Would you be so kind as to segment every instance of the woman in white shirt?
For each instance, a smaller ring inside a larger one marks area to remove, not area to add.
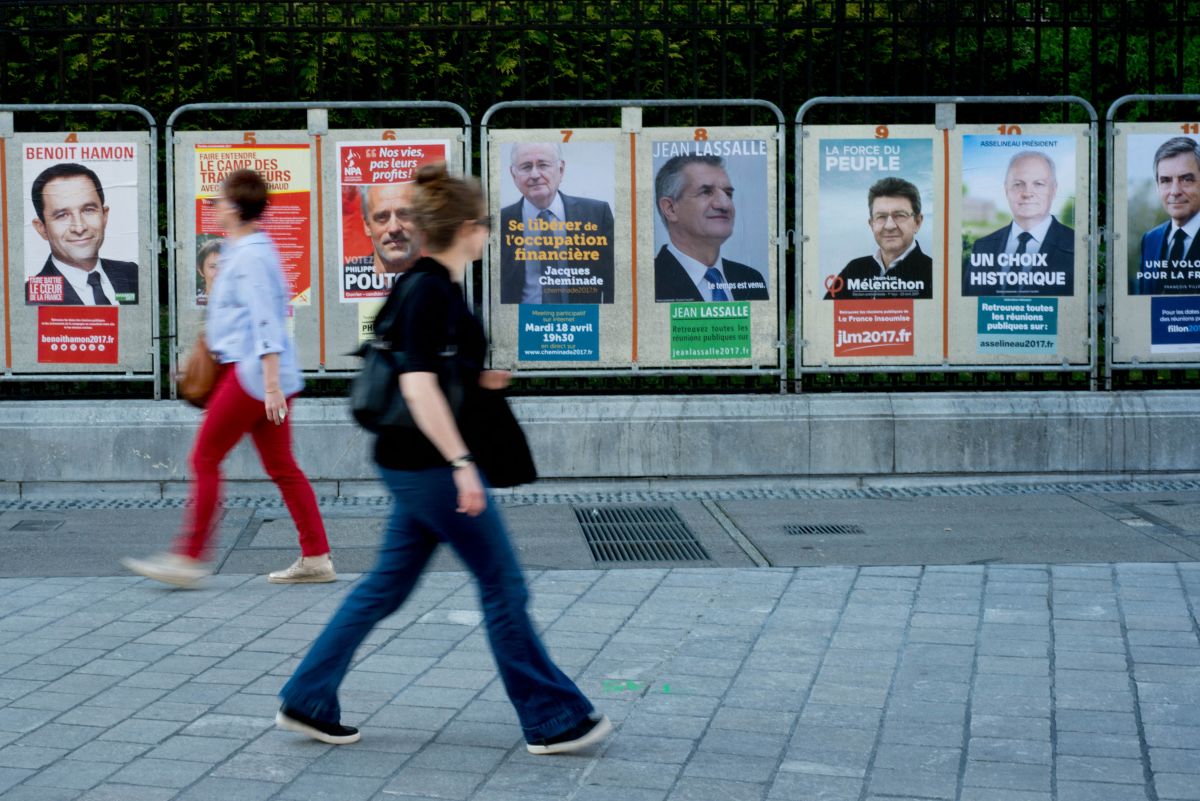
[[[207,305],[206,341],[221,367],[189,460],[194,479],[182,531],[170,552],[143,559],[124,559],[123,564],[136,573],[177,586],[192,587],[211,572],[205,559],[215,527],[220,496],[220,463],[245,434],[250,434],[268,475],[279,488],[299,533],[301,557],[287,569],[269,574],[272,583],[332,582],[336,578],[324,527],[311,484],[293,459],[288,418],[289,401],[303,388],[294,347],[286,329],[288,294],[276,247],[257,224],[267,205],[268,186],[258,173],[245,168],[228,175],[215,202],[217,218],[225,234],[218,271]]]

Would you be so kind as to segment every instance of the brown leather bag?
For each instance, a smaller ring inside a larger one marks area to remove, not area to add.
[[[175,376],[179,394],[186,402],[198,408],[204,408],[216,382],[219,364],[207,347],[203,329],[184,361],[180,372]]]

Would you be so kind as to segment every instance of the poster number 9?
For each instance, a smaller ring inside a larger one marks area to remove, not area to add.
[[[875,128],[875,139],[887,139],[889,136],[889,131],[888,126],[884,125],[880,125]]]

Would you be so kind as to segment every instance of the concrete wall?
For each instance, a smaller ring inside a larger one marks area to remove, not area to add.
[[[1195,433],[1200,430],[1200,391],[1127,393],[1003,393],[531,398],[513,400],[545,479],[578,482],[652,482],[683,479],[710,485],[726,480],[869,482],[954,476],[1088,476],[1121,478],[1197,472]],[[0,402],[0,496],[113,492],[144,496],[181,494],[187,477],[187,456],[201,414],[179,402],[125,401]],[[375,487],[369,437],[349,420],[344,399],[312,399],[298,401],[292,417],[298,460],[323,494],[349,494]],[[265,479],[253,450],[244,442],[228,459],[224,471],[229,480],[261,482]]]

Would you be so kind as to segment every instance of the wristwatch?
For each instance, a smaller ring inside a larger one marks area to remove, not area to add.
[[[463,468],[475,462],[473,455],[468,453],[449,461],[450,466],[455,469]]]

